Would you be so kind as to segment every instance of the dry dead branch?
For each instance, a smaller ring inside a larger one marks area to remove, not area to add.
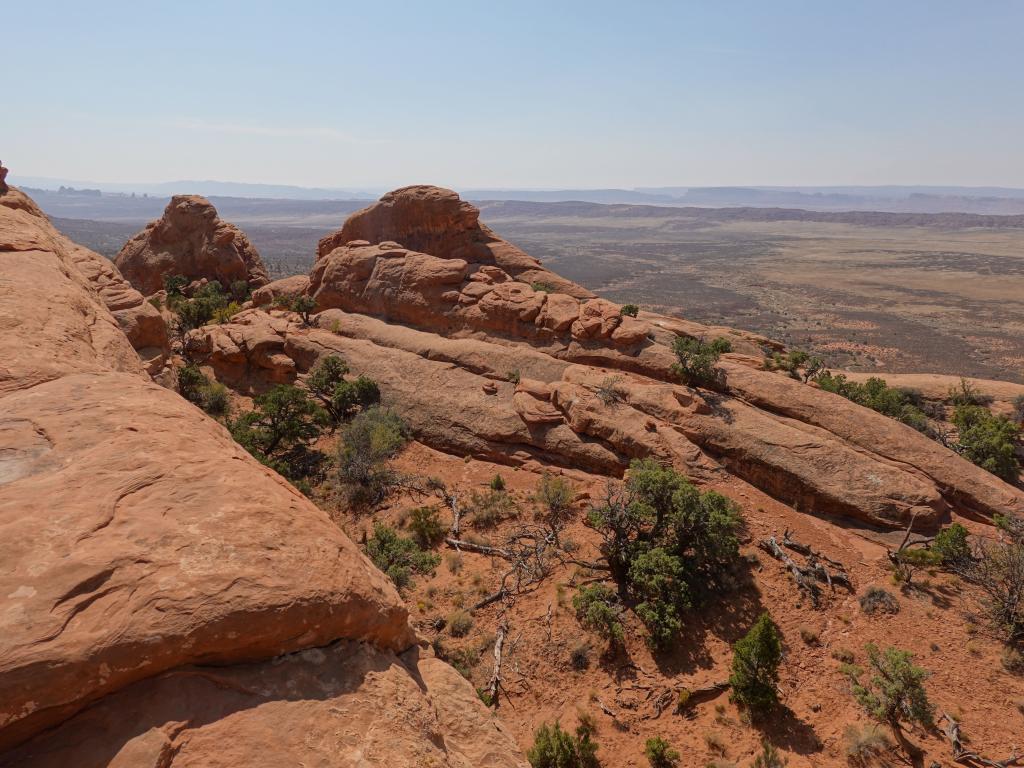
[[[502,689],[501,667],[502,661],[502,654],[505,638],[508,631],[508,626],[507,621],[503,618],[496,635],[495,644],[493,653],[494,657],[494,669],[487,688],[490,703],[496,710],[499,705],[499,695]]]
[[[808,545],[801,543],[790,537],[789,530],[785,530],[781,546],[774,536],[758,542],[758,547],[785,565],[792,575],[799,589],[808,596],[815,607],[819,607],[821,591],[816,582],[822,582],[832,589],[838,584],[852,591],[853,587],[845,568],[841,563],[817,552]],[[804,556],[806,561],[803,566],[798,563],[785,551],[784,547]]]
[[[981,766],[988,768],[1007,768],[1024,764],[1024,752],[1019,752],[1015,746],[1011,756],[1003,760],[993,760],[969,751],[964,748],[960,733],[960,723],[944,711],[940,717],[940,721],[945,720],[946,724],[942,730],[950,742],[954,761],[973,768]]]

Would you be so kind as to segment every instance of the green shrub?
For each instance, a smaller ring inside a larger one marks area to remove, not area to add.
[[[552,283],[541,281],[535,281],[531,283],[531,287],[535,292],[552,293],[558,292],[556,288]]]
[[[420,547],[426,549],[437,545],[443,540],[446,529],[439,519],[437,509],[432,507],[419,507],[410,511],[409,516],[408,526],[413,538]]]
[[[923,411],[914,402],[914,398],[906,391],[888,386],[884,379],[872,377],[863,383],[849,381],[844,374],[833,375],[828,370],[816,375],[815,380],[821,389],[838,394],[858,404],[876,411],[905,424],[921,432],[928,431],[928,421]]]
[[[542,476],[536,492],[536,497],[541,506],[541,517],[551,530],[557,542],[559,530],[568,520],[572,513],[571,505],[575,497],[575,492],[570,484],[562,478],[551,474],[545,471]]]
[[[164,288],[168,296],[168,302],[170,303],[172,297],[179,297],[183,295],[183,290],[188,284],[188,278],[182,275],[171,275],[169,274],[164,276],[163,280]]]
[[[509,371],[506,375],[506,379],[511,383],[515,385],[519,384],[521,380],[521,375],[519,369]]]
[[[709,385],[717,382],[717,373],[715,366],[722,353],[731,351],[731,342],[721,336],[708,343],[703,339],[680,335],[674,339],[672,348],[678,360],[672,367],[673,373],[685,383],[692,386]]]
[[[890,647],[883,652],[874,644],[869,643],[866,647],[871,676],[865,683],[861,679],[864,672],[856,666],[848,666],[843,669],[851,682],[853,695],[870,717],[889,726],[897,733],[903,722],[916,723],[930,730],[934,725],[934,708],[929,701],[923,683],[928,676],[928,672],[912,664],[913,656],[909,652]]]
[[[327,416],[300,388],[289,385],[278,385],[269,391],[254,398],[254,408],[227,424],[234,439],[260,461],[292,480],[308,476],[319,468],[324,458],[320,452],[311,449],[311,444],[321,435]]]
[[[180,288],[174,293],[168,292],[168,308],[177,314],[177,330],[180,336],[189,331],[209,324],[218,317],[223,318],[217,322],[222,322],[230,317],[227,314],[230,303],[228,295],[224,293],[219,281],[210,281],[196,290],[190,299],[183,295]],[[236,303],[234,312],[239,308]]]
[[[222,307],[215,308],[211,317],[211,322],[218,324],[223,324],[229,322],[237,313],[241,311],[241,307],[237,301],[232,301]]]
[[[208,413],[214,416],[226,416],[230,410],[230,399],[228,391],[224,385],[214,382],[210,382],[201,388],[200,392],[201,402],[201,407]]]
[[[304,294],[300,294],[292,299],[289,308],[301,316],[303,324],[308,326],[310,323],[310,314],[316,309],[316,302],[314,298]]]
[[[1012,483],[1017,481],[1020,470],[1020,465],[1016,457],[1016,443],[1019,433],[1019,426],[1006,417],[994,415],[985,407],[974,405],[960,405],[955,408],[953,421],[958,430],[958,440],[957,451],[970,461],[1006,481]]]
[[[949,567],[956,567],[964,564],[971,560],[971,551],[968,542],[968,530],[959,523],[955,523],[943,529],[935,536],[931,548],[937,553],[942,565]]]
[[[516,515],[516,504],[509,494],[502,490],[490,490],[482,494],[474,491],[471,495],[469,517],[474,527],[483,528],[493,527],[506,519]]]
[[[806,382],[813,377],[817,376],[824,369],[824,362],[819,356],[812,356],[805,351],[797,349],[789,351],[786,355],[776,352],[767,357],[766,366],[767,370],[783,370],[790,374],[792,378]]]
[[[208,413],[214,416],[224,416],[230,411],[230,400],[227,388],[216,382],[211,382],[207,376],[194,364],[189,364],[177,369],[177,382],[179,394]]]
[[[247,280],[241,279],[230,282],[229,292],[234,302],[243,303],[247,301],[251,298],[251,290]]]
[[[505,481],[500,474],[496,474],[491,480],[489,484],[490,489],[497,492],[504,491],[506,487]]]
[[[918,571],[936,568],[942,563],[942,557],[936,550],[924,548],[910,547],[895,552],[891,557],[894,568],[894,577],[897,583],[901,582],[907,585],[911,585],[914,574]]]
[[[782,639],[779,630],[766,611],[760,617],[747,634],[734,644],[732,669],[729,681],[732,689],[732,699],[757,714],[764,713],[778,703],[778,669],[782,656]]]
[[[613,576],[636,603],[635,612],[649,630],[648,642],[655,648],[666,648],[682,628],[682,614],[692,608],[702,606],[710,596],[720,593],[730,586],[730,575],[739,559],[738,532],[741,522],[738,506],[713,490],[702,494],[680,473],[649,460],[634,460],[622,491],[610,490],[604,502],[592,508],[588,517],[590,525],[602,535],[601,551],[607,559]]]
[[[177,385],[179,394],[188,401],[198,405],[200,402],[200,393],[202,387],[209,384],[209,379],[205,376],[197,365],[189,364],[182,367],[177,370]]]
[[[666,649],[682,629],[681,612],[692,607],[692,600],[683,573],[682,559],[669,554],[663,547],[654,547],[638,554],[631,562],[628,575],[631,591],[641,601],[633,608],[636,614],[646,626],[650,634],[650,644],[656,648]]]
[[[635,318],[637,317],[640,309],[637,304],[630,303],[622,305],[620,312],[621,315]]]
[[[356,505],[368,505],[378,503],[386,497],[397,480],[395,473],[386,465],[387,460],[396,455],[406,442],[406,427],[397,415],[378,406],[373,406],[359,413],[343,428],[338,451],[338,469],[339,479],[348,489],[350,502]]]
[[[355,380],[343,382],[336,387],[332,397],[332,409],[344,418],[350,418],[359,410],[364,409],[380,402],[380,392],[377,383],[366,376],[360,375]]]
[[[645,745],[645,755],[651,767],[652,768],[674,768],[679,764],[680,756],[679,752],[672,748],[668,741],[660,737],[654,737],[646,740]]]
[[[380,402],[380,393],[377,384],[363,375],[352,381],[344,379],[349,372],[348,365],[338,355],[329,355],[320,359],[311,371],[306,380],[306,385],[310,391],[328,413],[335,424],[348,420],[359,411]]]
[[[382,523],[375,523],[373,533],[367,540],[365,547],[367,556],[382,571],[401,589],[411,583],[413,574],[421,574],[431,572],[441,560],[439,556],[421,549],[413,540],[402,537],[392,528]]]
[[[583,627],[597,634],[612,646],[620,646],[624,641],[624,631],[621,619],[621,609],[614,591],[601,584],[581,587],[573,598],[573,604],[577,619]]]
[[[951,403],[955,406],[981,406],[991,399],[981,394],[975,386],[966,377],[960,377],[958,384],[951,387],[948,391],[948,397]]]
[[[556,721],[553,726],[542,724],[535,733],[534,745],[527,751],[527,758],[533,768],[598,768],[599,763],[596,757],[598,746],[592,739],[592,731],[583,723],[577,728],[575,736],[561,729],[560,724]]]
[[[331,415],[335,421],[341,421],[340,415],[332,411],[332,399],[336,387],[345,381],[345,377],[350,370],[346,362],[338,355],[326,355],[318,360],[307,376],[305,383],[312,394]]]

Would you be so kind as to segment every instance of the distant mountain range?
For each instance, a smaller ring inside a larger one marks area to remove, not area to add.
[[[805,187],[752,186],[748,187],[641,187],[630,189],[493,189],[463,188],[458,190],[463,197],[472,201],[508,200],[530,202],[577,202],[684,207],[781,207],[818,211],[875,211],[905,213],[963,213],[1012,215],[1024,213],[1024,189],[999,187],[923,186],[839,186]],[[110,183],[11,175],[9,181],[22,187],[61,192],[70,195],[96,194],[97,189],[105,195],[146,196],[164,199],[174,194],[191,193],[214,197],[312,201],[373,200],[385,192],[386,188],[323,188],[236,182],[186,180],[145,184]]]
[[[584,202],[609,204],[653,205],[679,207],[773,207],[798,208],[811,211],[874,211],[904,213],[965,213],[1010,215],[1024,213],[1024,189],[981,187],[882,186],[882,187],[673,187],[624,189],[570,190],[516,190],[512,189],[466,190],[463,196],[473,200],[508,200],[530,202]]]
[[[151,183],[121,183],[86,181],[44,177],[20,176],[12,174],[7,181],[21,187],[55,191],[63,187],[70,192],[98,190],[108,194],[141,195],[166,198],[176,194],[198,194],[209,197],[218,196],[261,199],[324,200],[353,199],[376,199],[387,190],[383,188],[323,188],[207,180],[186,180]]]

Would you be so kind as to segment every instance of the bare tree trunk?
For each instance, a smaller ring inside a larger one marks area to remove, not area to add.
[[[502,652],[506,634],[508,630],[507,622],[503,621],[498,629],[495,642],[494,653],[494,665],[493,672],[488,687],[488,692],[490,704],[496,709],[499,707],[499,694],[501,687],[501,674]]]

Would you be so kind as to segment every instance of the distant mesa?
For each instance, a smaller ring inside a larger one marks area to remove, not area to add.
[[[115,259],[116,264],[126,279],[143,294],[150,295],[162,289],[166,276],[181,275],[191,280],[217,280],[225,287],[244,279],[252,289],[268,283],[266,270],[258,252],[243,232],[236,226],[220,219],[214,206],[204,197],[193,195],[178,195],[171,199],[161,218],[152,222],[125,244]]]

